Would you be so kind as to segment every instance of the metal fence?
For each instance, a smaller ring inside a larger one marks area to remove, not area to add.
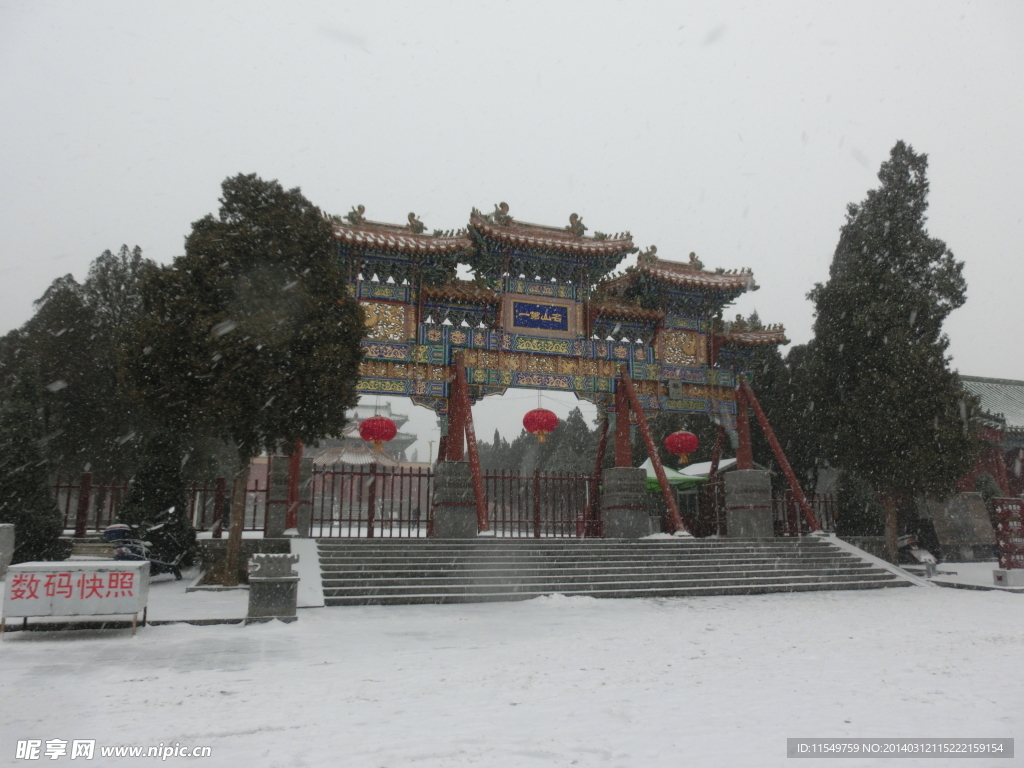
[[[96,477],[89,473],[70,476],[56,476],[53,488],[66,533],[82,536],[98,532],[117,521],[119,508],[126,498],[131,479]],[[187,516],[198,531],[216,528],[219,520],[226,529],[230,503],[230,485],[223,477],[211,480],[190,483],[186,488]],[[255,477],[248,482],[246,496],[244,530],[263,531],[265,527],[268,487],[266,479]]]
[[[432,508],[433,470],[420,467],[395,467],[373,464],[313,468],[310,537],[427,537],[433,534]],[[513,471],[497,470],[482,473],[491,531],[498,537],[601,537],[599,483],[590,475],[536,471],[525,475]],[[54,489],[66,532],[80,535],[99,532],[117,520],[118,509],[127,495],[130,480],[82,475],[56,477]],[[718,480],[677,494],[680,513],[689,531],[699,537],[727,535],[724,481]],[[227,529],[230,512],[231,484],[224,478],[191,483],[187,488],[188,517],[198,531]],[[249,480],[246,493],[244,531],[265,531],[269,498],[269,478],[257,475]],[[772,499],[775,536],[801,536],[810,529],[791,491]],[[808,500],[823,531],[835,532],[838,505],[835,495],[809,495]],[[1017,499],[996,499],[997,509],[1007,509],[1007,530],[1019,530],[1019,516],[1013,523],[1013,512],[1022,502]],[[1007,556],[1024,566],[1024,538],[1007,538]],[[665,512],[660,493],[648,493],[649,513],[664,518]]]
[[[197,531],[214,530],[227,530],[230,523],[230,513],[232,486],[225,477],[216,479],[191,483],[186,489],[189,517]],[[269,498],[269,484],[266,478],[254,477],[248,481],[246,488],[245,508],[243,530],[250,531],[265,531]]]
[[[369,464],[365,465],[337,465],[330,467],[314,467],[312,479],[312,504],[310,537],[425,537],[432,534],[431,505],[433,473],[430,469],[415,467],[397,467]]]
[[[596,481],[591,476],[583,474],[561,474],[537,470],[530,476],[511,471],[497,470],[483,473],[490,528],[497,537],[581,537],[595,534],[599,525],[596,519],[587,520],[588,512],[592,507],[591,503],[598,491]]]
[[[787,491],[783,494],[773,498],[773,523],[776,536],[796,537],[810,533],[810,527],[798,502],[791,491]],[[822,531],[830,533],[835,532],[838,506],[838,500],[834,494],[810,494],[805,497]]]
[[[724,536],[728,534],[727,528],[724,480],[703,483],[698,489],[679,492],[678,497],[681,516],[688,529],[697,537]],[[810,532],[810,527],[793,493],[788,490],[772,498],[773,526],[774,535],[778,537],[792,537],[805,535]],[[838,503],[837,497],[831,494],[814,495],[805,496],[823,532],[832,532],[836,530]]]
[[[91,473],[83,473],[76,476],[56,476],[54,490],[65,530],[75,530],[82,535],[89,531],[100,531],[116,521],[118,507],[126,495],[129,484],[129,479],[96,477]]]

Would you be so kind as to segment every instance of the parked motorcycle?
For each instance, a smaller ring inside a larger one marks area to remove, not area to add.
[[[168,525],[175,511],[173,506],[159,514],[155,523],[147,527],[132,526],[124,524],[115,524],[107,527],[104,531],[104,539],[114,544],[115,560],[140,561],[149,561],[151,577],[163,573],[172,573],[177,581],[182,578],[180,565],[187,553],[186,549],[171,533]]]

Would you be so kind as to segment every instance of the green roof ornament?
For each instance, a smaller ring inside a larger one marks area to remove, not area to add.
[[[408,228],[414,233],[419,234],[424,233],[426,228],[423,222],[418,218],[414,212],[410,212],[408,215]]]
[[[344,217],[353,225],[359,225],[365,223],[366,220],[364,215],[365,211],[365,206],[361,205],[354,206],[350,212]]]
[[[575,213],[571,213],[569,218],[571,223],[565,228],[577,237],[583,237],[588,228],[583,223],[582,218]]]

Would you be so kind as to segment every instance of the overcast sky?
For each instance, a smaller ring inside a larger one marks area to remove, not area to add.
[[[341,215],[360,202],[371,219],[400,222],[414,210],[430,229],[464,227],[472,206],[487,210],[504,200],[521,220],[562,225],[577,211],[592,231],[630,230],[638,246],[658,245],[659,257],[684,260],[694,250],[709,268],[752,268],[761,289],[742,298],[729,313],[758,311],[765,322],[783,322],[794,344],[808,341],[814,316],[805,295],[827,273],[847,204],[863,200],[896,139],[930,155],[930,228],[965,264],[969,300],[947,323],[954,366],[964,374],[1024,379],[1024,346],[1019,322],[1024,299],[1024,147],[1024,4],[1017,2],[562,3],[232,2],[0,2],[0,333],[22,324],[49,283],[64,273],[83,279],[89,263],[105,249],[138,244],[147,256],[164,263],[180,253],[191,222],[216,209],[220,182],[229,175],[254,172],[300,188],[315,205]],[[518,433],[518,418],[537,396],[515,391],[504,406],[475,410],[480,436]],[[432,415],[405,402],[400,406],[425,430]],[[544,402],[564,414],[574,398],[555,395]]]

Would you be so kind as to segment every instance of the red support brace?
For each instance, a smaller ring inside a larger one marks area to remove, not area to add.
[[[630,421],[628,399],[626,395],[625,388],[617,384],[615,394],[615,416],[616,420],[615,437],[615,467],[632,467],[632,454],[630,441],[629,422]]]
[[[719,425],[716,435],[709,474],[709,480],[715,477],[718,472],[725,432],[725,428]]]
[[[821,528],[804,494],[783,450],[758,402],[754,392],[745,378],[739,377],[740,388],[753,409],[765,435],[799,505],[812,531],[817,531]]]
[[[461,399],[458,395],[458,376],[457,370],[453,373],[450,385],[449,402],[449,420],[446,451],[448,461],[464,461],[465,412]],[[457,362],[455,368],[459,367]]]
[[[456,357],[456,373],[457,393],[456,398],[461,404],[460,409],[464,415],[464,427],[473,489],[476,503],[478,520],[478,531],[489,531],[489,524],[487,506],[471,409],[462,352],[457,352]]]
[[[737,386],[736,391],[738,444],[736,455],[736,470],[753,470],[753,459],[747,399],[741,386]]]
[[[659,456],[658,451],[641,405],[628,372],[628,366],[623,363],[620,374],[619,387],[623,388],[637,416],[638,424],[654,468],[668,511],[670,524],[675,532],[688,532],[682,521],[676,501],[669,485]]]

